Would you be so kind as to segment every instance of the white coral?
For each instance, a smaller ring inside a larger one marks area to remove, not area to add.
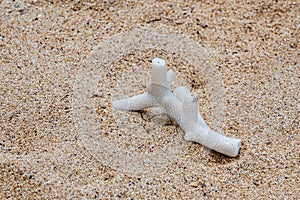
[[[184,139],[187,141],[192,141],[197,142],[209,148],[228,156],[235,157],[238,155],[242,140],[234,138],[230,138],[211,130],[207,125],[199,112],[198,107],[197,95],[191,93],[186,87],[179,87],[174,90],[174,92],[171,91],[171,85],[174,72],[172,71],[167,72],[166,64],[164,60],[159,58],[152,59],[151,81],[147,88],[147,92],[133,97],[117,100],[112,102],[112,106],[117,109],[124,110],[141,110],[156,107],[158,112],[167,114],[171,118],[176,121],[181,128],[185,133]]]

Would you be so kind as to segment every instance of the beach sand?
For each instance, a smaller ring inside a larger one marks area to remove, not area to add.
[[[299,199],[300,171],[299,91],[300,59],[299,47],[300,37],[300,3],[296,1],[187,1],[183,2],[161,1],[57,1],[53,0],[9,1],[0,1],[0,194],[0,199],[230,199]],[[173,121],[163,124],[148,112],[129,112],[113,110],[111,100],[136,95],[145,91],[149,78],[150,63],[155,56],[166,60],[168,67],[175,72],[173,87],[183,85],[199,95],[199,110],[209,126],[227,136],[242,139],[242,146],[237,158],[229,158],[195,143],[183,141],[184,132]]]

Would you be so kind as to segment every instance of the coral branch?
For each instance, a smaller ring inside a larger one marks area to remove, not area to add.
[[[177,87],[172,94],[171,88],[172,78],[174,73],[171,71],[167,72],[165,61],[158,58],[152,60],[151,81],[147,88],[147,92],[139,95],[124,99],[115,101],[112,104],[114,108],[124,110],[141,110],[153,107],[157,107],[162,113],[166,113],[169,117],[176,121],[181,128],[185,133],[184,139],[187,141],[194,141],[223,154],[228,156],[235,157],[238,155],[242,140],[234,138],[230,138],[211,130],[207,125],[199,112],[198,107],[197,95],[191,93],[186,87]]]
[[[158,104],[155,99],[155,98],[150,95],[147,93],[143,93],[143,94],[119,100],[113,101],[112,106],[117,109],[121,110],[134,111],[142,110],[153,107],[158,106]]]

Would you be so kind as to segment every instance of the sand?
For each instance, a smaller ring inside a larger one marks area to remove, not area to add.
[[[300,3],[296,1],[188,1],[184,2],[156,1],[141,2],[135,1],[32,1],[1,1],[0,6],[0,158],[0,199],[232,199],[299,199],[300,172],[299,95],[300,55],[299,51],[300,33]],[[241,138],[242,142],[240,153],[237,158],[230,158],[205,148],[199,144],[183,141],[184,134],[174,122],[162,124],[148,112],[122,112],[111,109],[111,100],[141,93],[146,89],[151,61],[155,57],[162,57],[176,74],[174,86],[185,85],[198,94],[201,114],[211,128],[231,137]],[[186,40],[185,49],[177,48]],[[155,33],[161,41],[158,48]],[[170,45],[169,35],[173,36],[174,42]],[[154,44],[143,45],[152,40]],[[148,35],[144,30],[151,30]],[[166,29],[170,34],[163,34]]]

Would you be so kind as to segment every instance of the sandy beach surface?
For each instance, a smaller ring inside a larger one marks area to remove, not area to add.
[[[113,1],[75,1],[37,0],[19,1],[2,0],[0,4],[0,199],[234,199],[298,199],[300,191],[300,132],[299,128],[300,94],[300,1]],[[175,72],[173,87],[184,85],[198,94],[200,112],[209,126],[227,136],[242,139],[242,145],[239,155],[234,158],[227,157],[195,143],[183,141],[184,132],[172,120],[163,124],[158,116],[153,116],[150,111],[132,112],[117,111],[111,107],[111,101],[144,92],[149,81],[150,61],[156,57],[165,59],[169,68]]]

